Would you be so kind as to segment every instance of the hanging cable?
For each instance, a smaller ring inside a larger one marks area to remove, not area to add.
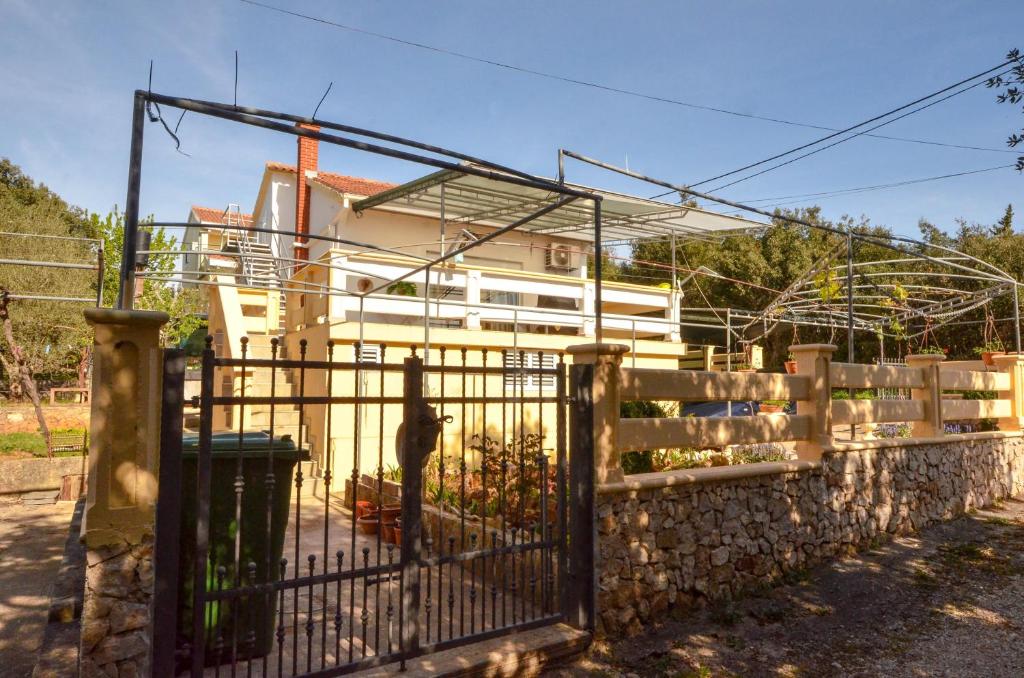
[[[302,13],[253,0],[238,0],[245,4],[327,26],[407,46],[529,75],[595,89],[614,94],[624,95],[657,102],[732,116],[790,126],[826,131],[841,132],[835,128],[731,110],[719,107],[688,102],[666,96],[650,94],[515,65],[414,41],[345,24],[324,18]],[[965,145],[904,137],[870,134],[871,137],[886,140],[978,151],[1005,153],[1013,150]]]
[[[1015,61],[1009,60],[898,107],[828,135],[758,161],[689,185],[691,187],[697,187],[759,166],[817,145],[883,119],[954,89],[1005,67]],[[925,109],[984,84],[984,79],[959,91],[868,129],[842,139],[812,152],[718,188],[714,191],[759,175],[862,135]],[[651,197],[655,199],[668,195],[675,191],[667,191]]]

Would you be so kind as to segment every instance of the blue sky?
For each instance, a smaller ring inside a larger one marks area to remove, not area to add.
[[[536,173],[553,175],[559,146],[679,182],[695,182],[816,138],[818,131],[685,108],[553,81],[417,49],[284,16],[232,0],[157,2],[0,0],[0,152],[72,202],[101,213],[124,203],[132,91],[145,86],[149,59],[155,62],[154,91],[231,102],[234,50],[240,51],[239,103],[310,115],[329,81],[335,84],[319,116],[448,146]],[[344,2],[266,0],[309,14],[478,56],[618,87],[760,115],[837,127],[852,124],[997,64],[1018,38],[1024,7],[1018,0],[803,2],[554,2],[546,1]],[[190,204],[253,206],[264,160],[294,161],[295,139],[189,114],[181,125],[182,156],[157,124],[146,125],[142,210],[164,220],[182,220]],[[926,146],[862,137],[721,192],[724,197],[747,200],[879,184],[1013,163],[1014,155]],[[1024,177],[1010,169],[821,201],[827,216],[862,216],[912,235],[921,216],[949,229],[956,217],[991,224],[1014,202],[1024,225]],[[1018,109],[995,105],[993,91],[979,88],[878,131],[887,134],[999,149],[1024,119]],[[333,148],[321,150],[321,168],[399,182],[429,171],[408,163]],[[655,190],[570,162],[568,179],[648,195]]]

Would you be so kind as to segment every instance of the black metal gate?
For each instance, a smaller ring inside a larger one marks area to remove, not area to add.
[[[563,357],[544,353],[432,348],[424,361],[413,346],[399,363],[384,345],[325,343],[316,360],[306,341],[243,340],[232,358],[216,355],[210,338],[202,357],[197,430],[181,439],[181,355],[170,353],[165,364],[164,427],[156,555],[158,617],[174,623],[154,632],[154,667],[156,675],[334,675],[414,657],[508,633],[579,617],[580,589],[593,584],[584,576],[569,584],[568,539],[567,378]],[[592,540],[574,535],[573,548],[592,549]],[[593,553],[579,557],[587,569]]]

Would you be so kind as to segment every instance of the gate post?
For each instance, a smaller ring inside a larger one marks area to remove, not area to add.
[[[174,674],[176,633],[168,633],[167,629],[178,629],[177,598],[180,564],[180,532],[182,473],[181,459],[184,399],[184,382],[186,363],[184,351],[180,349],[168,349],[164,351],[160,432],[160,451],[158,485],[160,494],[156,508],[153,609],[159,611],[161,623],[159,630],[155,624],[151,624],[152,662],[152,675],[157,678],[170,677]]]
[[[87,563],[81,627],[80,670],[82,676],[125,674],[150,675],[150,634],[153,618],[153,542],[158,481],[162,356],[159,346],[159,329],[169,319],[167,314],[159,312],[88,309],[84,315],[95,332],[91,410],[88,487],[82,531]]]
[[[570,542],[562,548],[568,548],[566,577],[562,589],[562,601],[563,615],[567,623],[574,627],[592,631],[596,625],[596,598],[595,553],[597,542],[595,512],[593,383],[595,370],[593,364],[573,364],[570,369],[570,449],[568,493]]]

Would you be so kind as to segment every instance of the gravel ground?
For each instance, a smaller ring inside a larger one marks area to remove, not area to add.
[[[790,576],[786,584],[731,603],[710,606],[632,639],[595,643],[587,655],[571,665],[551,670],[549,676],[762,676],[884,676],[888,678],[1024,676],[1024,496],[929,529],[914,536],[895,539],[861,555]]]
[[[25,507],[18,503],[0,502],[0,678],[21,678],[31,675],[41,641],[48,610],[50,589],[59,569],[74,507],[74,502],[63,502],[48,506]]]

